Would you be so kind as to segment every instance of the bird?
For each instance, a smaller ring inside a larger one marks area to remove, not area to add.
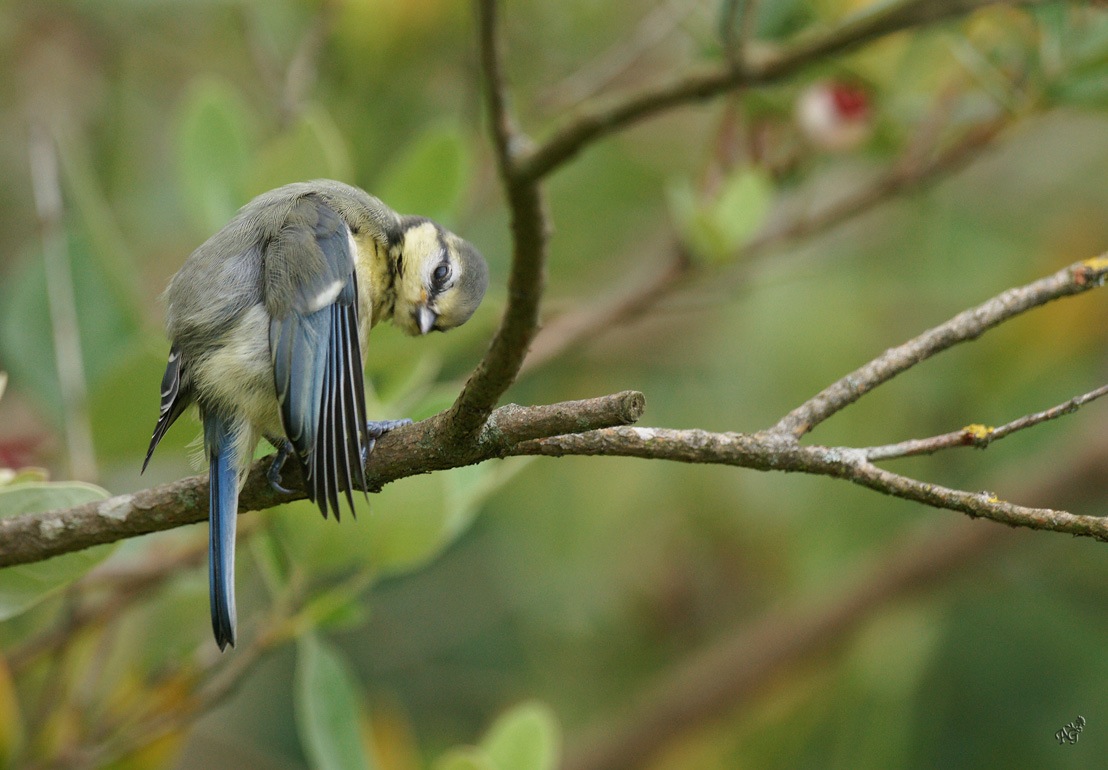
[[[353,511],[353,488],[368,493],[364,464],[379,437],[411,420],[367,421],[363,367],[370,329],[387,320],[412,337],[453,329],[472,317],[488,286],[488,264],[473,245],[428,218],[398,214],[365,190],[337,181],[324,179],[288,184],[257,196],[188,257],[165,289],[166,329],[171,346],[161,388],[160,410],[142,469],[143,473],[167,429],[194,403],[198,408],[205,456],[209,466],[209,573],[212,628],[220,651],[236,644],[234,560],[238,499],[257,445],[263,437],[278,450],[267,476],[272,486],[282,492],[280,470],[290,456],[299,464],[307,495],[327,519],[329,510],[339,520],[340,491]]]

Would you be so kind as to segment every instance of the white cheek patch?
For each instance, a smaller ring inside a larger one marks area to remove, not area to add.
[[[340,280],[336,280],[327,286],[313,297],[308,305],[308,313],[315,312],[334,302],[344,287],[344,282]]]

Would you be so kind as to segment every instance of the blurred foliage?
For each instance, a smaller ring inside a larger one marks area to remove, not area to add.
[[[822,479],[614,459],[509,460],[396,482],[340,523],[320,521],[306,502],[244,517],[238,584],[243,643],[219,660],[208,632],[204,527],[186,528],[0,573],[0,766],[53,758],[63,766],[552,770],[587,727],[618,714],[651,683],[717,641],[761,624],[773,608],[816,606],[840,593],[898,543],[939,531],[952,517]],[[1108,239],[1108,13],[1061,2],[1032,9],[995,7],[922,31],[895,35],[808,68],[790,80],[674,111],[591,147],[549,180],[553,224],[546,316],[604,303],[650,282],[680,245],[694,257],[686,283],[638,320],[605,330],[520,380],[508,399],[534,404],[639,388],[650,401],[645,424],[756,431],[863,361],[1001,290],[1105,250]],[[493,284],[482,310],[461,330],[413,342],[389,327],[374,330],[367,370],[372,418],[425,417],[448,405],[489,340],[501,311],[510,249],[508,223],[484,131],[471,8],[458,0],[195,0],[153,3],[130,0],[0,1],[0,218],[0,370],[1,468],[0,516],[100,499],[104,491],[68,477],[65,435],[77,419],[90,422],[101,486],[117,494],[188,475],[196,424],[183,419],[140,479],[166,351],[159,294],[184,257],[253,195],[287,181],[331,176],[363,186],[401,211],[435,217],[475,242],[490,260]],[[1090,766],[1108,750],[1108,674],[1096,654],[1106,635],[1103,545],[1023,532],[932,587],[884,606],[743,701],[668,745],[651,768]],[[944,432],[974,422],[997,424],[1094,388],[1107,374],[1108,302],[1097,292],[1042,308],[893,380],[820,428],[815,441],[863,446]],[[721,58],[719,7],[693,0],[654,4],[525,1],[502,4],[510,79],[522,126],[539,138],[572,115],[579,100],[640,87]],[[897,470],[966,489],[1015,490],[1065,472],[1105,426],[1105,407],[1093,404],[1078,415],[1013,436],[984,452],[952,452],[898,463]],[[40,219],[31,192],[27,140],[31,126],[47,130],[56,148],[88,401],[86,414],[67,412],[58,379]],[[998,143],[965,171],[856,213],[817,238],[786,239],[747,255],[743,248],[953,144],[986,120],[1009,122]],[[858,0],[758,2],[758,43],[781,43],[865,8]],[[799,102],[844,84],[865,98],[862,132],[831,122],[798,123]],[[1032,502],[1100,513],[1107,487],[1092,482]],[[1089,722],[1077,746],[1058,746],[1052,735],[1081,713]]]
[[[0,584],[0,620],[6,620],[23,612],[58,591],[86,573],[111,553],[113,546],[104,545],[36,563],[7,568]],[[0,484],[0,515],[5,517],[71,507],[110,496],[105,490],[88,483],[36,481],[25,477],[30,474],[25,473]]]
[[[524,703],[515,707],[497,719],[478,746],[455,748],[440,757],[434,765],[435,770],[554,770],[558,766],[560,737],[557,720],[548,707],[540,703]]]
[[[362,741],[360,729],[364,711],[359,703],[354,679],[338,653],[311,633],[306,633],[299,639],[296,675],[296,710],[299,733],[312,767],[322,770],[369,770],[377,764],[372,763]]]

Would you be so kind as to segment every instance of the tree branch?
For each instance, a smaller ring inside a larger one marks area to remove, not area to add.
[[[782,418],[771,430],[798,438],[811,430],[817,425],[894,376],[959,343],[975,339],[988,330],[1017,315],[1061,297],[1078,294],[1103,285],[1108,275],[1108,254],[1061,269],[1053,275],[1004,292],[901,345],[891,349],[828,387]]]
[[[637,421],[646,406],[642,393],[627,391],[605,397],[533,407],[507,405],[494,412],[479,437],[464,446],[448,448],[438,428],[440,421],[434,418],[390,432],[379,441],[367,465],[367,481],[374,491],[399,478],[472,464],[507,455],[517,442]],[[71,508],[0,519],[0,567],[33,562],[53,556],[123,539],[203,521],[208,515],[208,480],[206,475],[187,478],[172,483]],[[240,497],[240,511],[258,510],[304,498],[304,493],[281,494],[273,489],[266,478],[270,457],[256,461]]]
[[[497,33],[496,0],[475,0],[479,32],[480,56],[485,87],[489,121],[500,174],[510,210],[513,250],[506,308],[499,328],[486,354],[469,378],[454,404],[445,416],[445,436],[453,443],[462,443],[480,429],[500,398],[515,379],[539,324],[539,308],[543,290],[549,226],[539,185],[519,175],[516,158],[526,140],[517,132],[507,106],[507,95],[503,77],[501,45]]]
[[[754,433],[714,433],[696,429],[682,430],[622,427],[524,442],[514,447],[509,454],[553,456],[557,457],[573,455],[637,457],[700,464],[720,464],[766,471],[800,472],[847,480],[885,494],[1010,525],[1090,537],[1108,542],[1108,518],[1078,515],[1052,509],[1027,507],[1001,500],[990,492],[965,492],[917,480],[879,468],[866,459],[864,450],[844,447],[802,446],[793,439],[774,432]]]
[[[1108,541],[1108,519],[1009,503],[988,492],[965,492],[917,480],[874,466],[865,448],[802,446],[796,440],[820,422],[903,371],[960,342],[975,339],[988,330],[1020,314],[1058,298],[1075,295],[1103,285],[1108,279],[1108,254],[1068,266],[1050,276],[1004,292],[897,347],[892,348],[809,399],[766,432],[748,434],[650,428],[614,428],[518,443],[510,453],[548,456],[581,455],[629,456],[692,463],[723,464],[762,470],[809,473],[844,479],[889,495],[1014,526],[1056,531]],[[1099,389],[1047,411],[1031,415],[1004,426],[1005,434],[1070,412],[1101,394]]]
[[[693,71],[669,83],[657,84],[584,110],[552,135],[520,162],[519,174],[524,178],[539,180],[564,164],[591,142],[670,109],[717,96],[727,91],[753,85],[764,85],[779,81],[812,64],[846,52],[880,37],[917,26],[934,23],[963,14],[980,7],[997,4],[1035,4],[1044,0],[951,0],[947,2],[928,0],[901,0],[882,4],[879,10],[867,10],[851,16],[832,29],[823,32],[803,34],[791,46],[755,57],[748,52],[736,65],[727,62]]]
[[[591,400],[528,408],[511,405],[496,410],[473,440],[458,444],[448,422],[451,412],[387,434],[380,442],[367,467],[367,478],[372,489],[406,476],[472,464],[507,455],[539,454],[558,456],[566,454],[629,456],[807,473],[843,478],[886,494],[1013,525],[1064,532],[1108,540],[1108,520],[1006,503],[988,494],[964,492],[922,482],[878,468],[870,462],[864,449],[799,446],[796,439],[819,423],[899,373],[960,342],[973,339],[1002,322],[1052,300],[1096,288],[1108,280],[1108,255],[1067,266],[1053,275],[1003,293],[900,346],[891,349],[807,401],[766,432],[749,434],[646,428],[603,428],[635,422],[645,407],[643,395],[630,391]],[[0,519],[0,567],[30,562],[124,538],[198,522],[207,515],[206,477],[193,477],[178,482],[69,509]],[[240,498],[241,510],[255,510],[301,498],[303,493],[284,495],[273,490],[265,477],[268,460],[256,462]]]
[[[993,427],[977,424],[967,426],[959,430],[923,439],[914,439],[894,444],[865,448],[864,452],[867,459],[873,461],[931,454],[944,449],[967,446],[984,449],[992,443],[1016,432],[1074,412],[1086,404],[1108,394],[1108,384],[1046,410],[1024,416],[998,427]]]
[[[845,581],[839,590],[821,591],[817,600],[743,619],[717,641],[675,663],[617,713],[567,740],[565,770],[619,770],[643,767],[681,735],[719,717],[734,719],[790,670],[819,655],[825,655],[850,641],[850,636],[881,611],[914,593],[943,586],[958,570],[965,569],[1013,541],[1013,534],[997,527],[979,526],[954,520],[924,538],[914,531],[886,550],[858,580]],[[1048,467],[1033,461],[1007,475],[1021,496],[1037,499],[1073,499],[1105,488],[1103,469],[1108,462],[1108,443],[1102,426],[1080,440],[1066,444],[1072,448]]]
[[[649,115],[696,99],[711,97],[742,84],[764,83],[780,79],[821,58],[842,52],[889,33],[952,16],[997,0],[953,0],[938,7],[927,0],[902,0],[873,11],[851,17],[827,33],[804,35],[788,49],[761,57],[759,62],[719,67],[704,73],[689,75],[675,83],[651,89],[577,119],[536,150],[527,151],[528,139],[518,130],[509,108],[495,0],[475,0],[482,76],[485,86],[488,118],[499,172],[510,211],[513,247],[507,304],[502,321],[487,353],[471,375],[451,409],[443,418],[443,436],[454,445],[472,437],[516,378],[539,327],[539,308],[544,286],[549,224],[540,183],[543,176],[591,141]]]
[[[921,159],[916,152],[899,160],[886,172],[849,194],[804,217],[799,217],[782,225],[767,228],[742,248],[742,256],[746,259],[762,256],[765,252],[799,240],[822,234],[862,214],[899,195],[919,190],[963,169],[980,157],[1012,122],[1012,116],[1006,113],[969,128],[956,140],[929,159]]]
[[[841,198],[816,211],[766,229],[743,246],[734,263],[745,267],[785,244],[820,235],[864,214],[900,195],[911,193],[961,170],[978,158],[1012,121],[1006,114],[970,128],[957,140],[927,160],[914,156],[894,165],[892,169]],[[525,360],[520,374],[529,372],[551,361],[565,351],[644,314],[696,278],[701,271],[678,241],[669,246],[670,256],[659,273],[632,292],[609,299],[593,299],[544,323]]]
[[[618,770],[642,767],[684,732],[726,714],[732,719],[788,670],[819,654],[834,650],[877,613],[913,592],[930,589],[950,579],[955,570],[965,568],[1013,540],[1010,533],[996,527],[979,527],[957,520],[923,539],[915,532],[888,549],[857,582],[847,580],[838,592],[821,592],[818,601],[744,620],[718,641],[670,667],[617,714],[569,740],[564,770]],[[1108,443],[1102,426],[1069,445],[1071,449],[1048,468],[1035,461],[1007,476],[1020,495],[1034,499],[1071,499],[1105,487],[1103,469],[1108,462]]]

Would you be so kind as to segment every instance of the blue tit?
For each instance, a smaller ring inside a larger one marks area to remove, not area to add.
[[[263,437],[279,449],[268,478],[279,489],[281,464],[291,455],[300,465],[307,495],[327,518],[330,509],[338,520],[340,491],[353,509],[352,488],[367,491],[364,463],[377,437],[406,421],[371,423],[366,420],[363,365],[369,330],[387,319],[412,336],[454,328],[471,317],[484,296],[488,280],[487,263],[472,245],[426,218],[400,215],[361,189],[328,179],[287,185],[258,196],[189,256],[166,290],[167,331],[172,345],[162,384],[160,413],[142,470],[168,428],[194,401],[198,407],[210,471],[209,548],[210,603],[214,635],[221,650],[235,643],[234,553],[238,498],[258,442]]]

